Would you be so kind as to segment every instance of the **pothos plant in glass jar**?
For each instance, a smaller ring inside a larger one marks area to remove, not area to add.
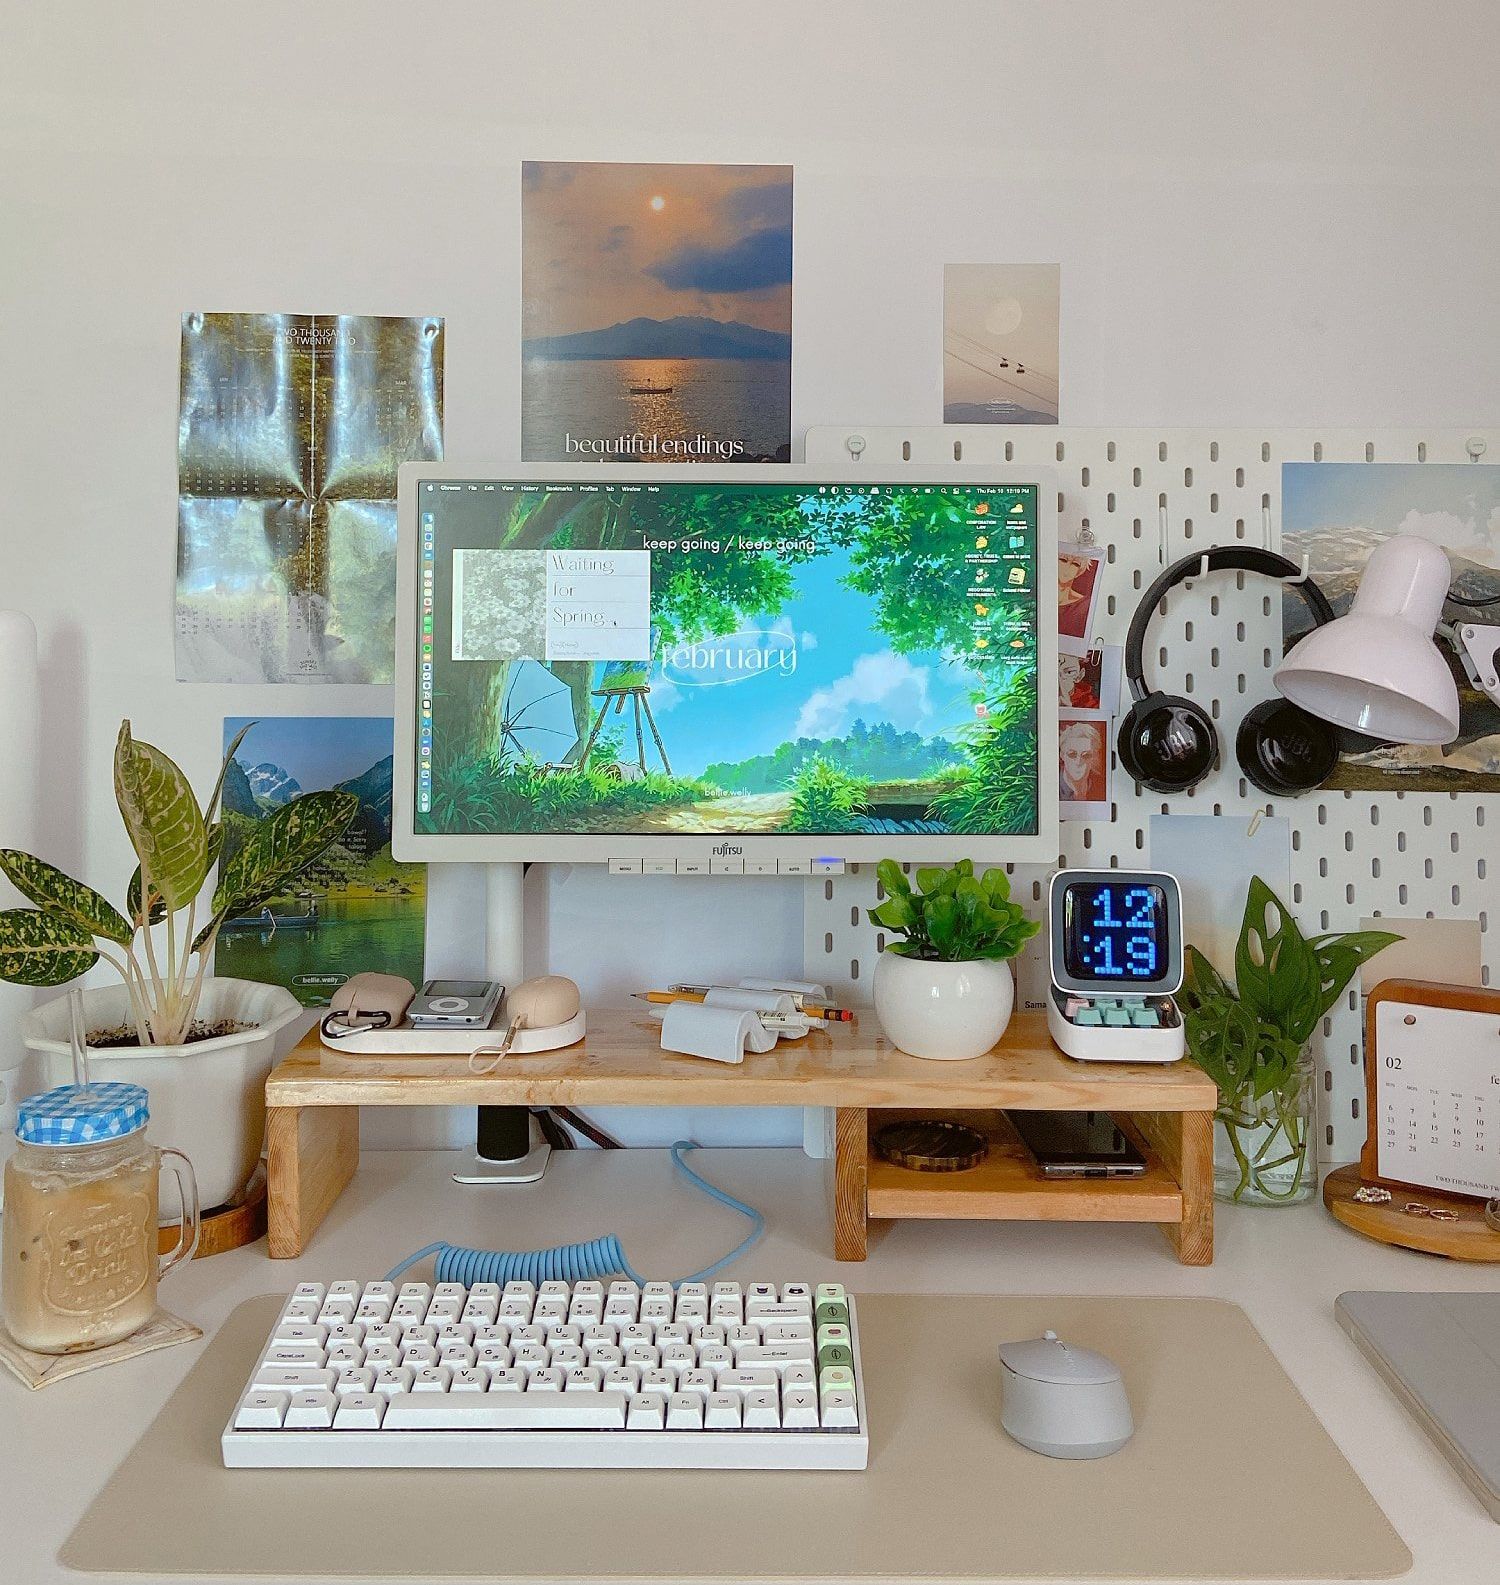
[[[1189,1055],[1218,1085],[1220,1096],[1215,1129],[1215,1191],[1219,1198],[1238,1203],[1281,1205],[1305,1202],[1316,1190],[1314,1070],[1310,1041],[1319,1023],[1339,999],[1362,964],[1401,937],[1381,930],[1304,937],[1287,908],[1261,878],[1251,879],[1235,953],[1233,985],[1194,947],[1188,947],[1182,1001]]]

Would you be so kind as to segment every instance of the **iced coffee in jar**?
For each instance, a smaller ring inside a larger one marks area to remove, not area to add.
[[[148,1098],[142,1086],[104,1082],[60,1087],[20,1103],[16,1150],[5,1166],[3,1236],[0,1240],[0,1300],[5,1326],[15,1342],[36,1352],[58,1354],[100,1347],[130,1336],[154,1315],[159,1277],[193,1252],[199,1231],[196,1186],[190,1162],[178,1152],[158,1149],[147,1141]],[[169,1256],[158,1256],[159,1177],[164,1165],[176,1175],[182,1202],[181,1238]]]

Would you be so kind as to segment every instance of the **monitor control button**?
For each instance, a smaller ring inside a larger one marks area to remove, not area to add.
[[[642,861],[638,859],[609,859],[608,864],[608,873],[612,875],[617,874],[633,874],[637,875],[642,873]]]
[[[746,865],[744,860],[739,858],[715,858],[710,861],[710,874],[744,874]]]
[[[779,872],[776,860],[762,860],[746,859],[744,863],[744,873],[748,875],[774,875]]]
[[[778,873],[786,875],[808,875],[812,873],[812,867],[809,860],[780,860],[777,867]]]
[[[709,868],[707,863],[701,860],[682,859],[676,862],[676,873],[680,875],[687,874],[693,875],[709,873]]]
[[[670,859],[647,859],[642,861],[642,873],[650,875],[667,875],[679,873],[677,861]]]
[[[844,873],[845,865],[842,859],[823,858],[813,860],[811,864],[811,873],[815,875],[839,875]]]

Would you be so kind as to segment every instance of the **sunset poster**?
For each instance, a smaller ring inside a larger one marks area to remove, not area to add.
[[[792,170],[790,166],[528,162],[522,168],[522,447],[525,460],[569,462],[777,462],[791,457]]]

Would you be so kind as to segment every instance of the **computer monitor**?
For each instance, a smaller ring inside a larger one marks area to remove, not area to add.
[[[894,856],[909,860],[1056,861],[1056,486],[1033,469],[930,468],[905,478],[791,465],[709,467],[510,465],[491,471],[444,462],[400,469],[394,844],[405,859],[616,861],[621,869],[816,873],[838,862]]]

